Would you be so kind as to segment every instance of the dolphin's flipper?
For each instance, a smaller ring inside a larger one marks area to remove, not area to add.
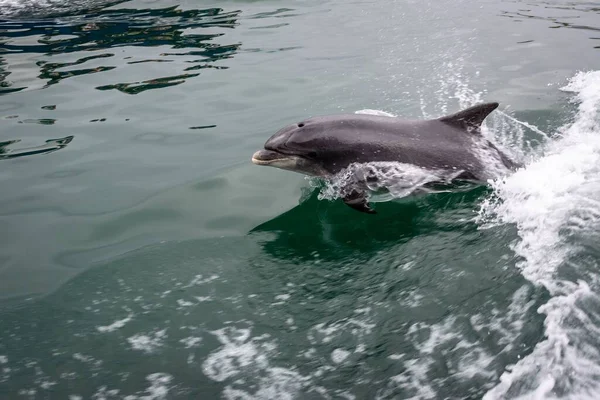
[[[376,211],[369,206],[366,195],[365,191],[359,191],[354,189],[343,198],[344,203],[355,210],[371,214],[376,214]]]
[[[490,102],[476,105],[461,111],[457,113],[439,118],[439,121],[464,129],[471,131],[478,131],[485,118],[500,105],[496,102]]]

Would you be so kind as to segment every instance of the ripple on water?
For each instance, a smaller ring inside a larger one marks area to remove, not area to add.
[[[0,40],[4,52],[0,60],[0,94],[34,88],[46,88],[70,78],[101,73],[107,83],[95,86],[99,90],[116,90],[128,94],[137,94],[150,90],[182,84],[187,80],[199,76],[202,70],[220,70],[228,67],[214,63],[233,57],[239,51],[240,43],[217,43],[226,32],[237,25],[239,11],[227,12],[221,9],[182,10],[176,6],[154,9],[108,9],[78,10],[68,17],[43,19],[39,22],[15,19],[0,21],[0,27],[3,31],[3,36]],[[135,64],[168,63],[168,68],[153,69],[141,66],[140,74],[152,71],[159,75],[149,79],[113,82],[116,76],[130,76],[131,69]],[[132,59],[131,52],[121,53],[113,50],[124,46],[148,48],[143,59]],[[34,81],[28,76],[19,76],[25,62],[40,72]],[[123,71],[119,74],[106,74],[118,68]],[[31,38],[36,38],[35,45],[31,44]],[[185,71],[198,71],[193,74]],[[13,64],[20,68],[12,68]]]
[[[51,139],[46,140],[44,144],[36,146],[24,147],[19,148],[18,144],[22,140],[12,140],[0,142],[0,160],[5,159],[9,159],[38,154],[47,154],[65,148],[74,138],[74,136],[68,136],[63,138]]]

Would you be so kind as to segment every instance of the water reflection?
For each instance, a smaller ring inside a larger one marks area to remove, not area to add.
[[[282,260],[313,260],[317,254],[321,259],[332,260],[340,260],[357,257],[371,257],[383,248],[397,245],[434,232],[460,230],[471,232],[477,229],[472,221],[472,210],[477,207],[477,203],[486,192],[486,188],[479,187],[467,192],[434,194],[422,197],[412,197],[390,202],[377,203],[378,215],[357,214],[340,201],[322,201],[318,199],[318,191],[312,192],[302,203],[290,210],[254,228],[249,232],[249,236],[257,236],[265,253]]]
[[[199,75],[199,70],[206,68],[223,69],[227,67],[213,64],[232,57],[239,49],[240,43],[218,44],[215,40],[225,34],[225,30],[236,27],[240,11],[225,11],[219,7],[201,10],[182,10],[175,6],[155,9],[129,9],[82,11],[78,14],[59,18],[47,18],[32,20],[0,19],[0,95],[29,88],[18,81],[11,81],[12,65],[18,65],[21,70],[24,59],[29,60],[34,54],[35,65],[40,71],[38,78],[44,81],[43,87],[48,87],[70,77],[100,73],[112,70],[118,67],[143,63],[184,62],[183,71],[172,76],[159,76],[153,79],[125,82],[115,82],[98,86],[99,90],[115,89],[128,94],[137,94],[147,90],[177,85]],[[162,50],[140,60],[132,60],[131,56],[123,58],[124,62],[115,57],[116,49],[122,46],[156,48]],[[67,61],[55,61],[64,59],[67,54],[84,52],[81,57]],[[164,47],[185,51],[164,51]],[[198,31],[209,27],[211,32]],[[197,71],[192,74],[184,71]],[[86,64],[86,68],[78,67]]]
[[[71,0],[67,1],[61,0],[3,0],[0,10],[0,17],[25,19],[28,18],[58,17],[78,12],[82,15],[95,12],[100,9],[126,2],[131,0]]]
[[[500,16],[510,18],[516,22],[520,22],[526,19],[540,20],[547,21],[553,24],[549,28],[554,29],[561,28],[565,28],[585,30],[596,32],[600,31],[600,26],[596,25],[597,17],[594,15],[600,13],[600,9],[597,4],[585,3],[568,3],[560,4],[545,2],[539,2],[535,3],[527,3],[525,8],[519,8],[518,10],[502,11]],[[586,19],[593,24],[587,24]],[[597,37],[590,37],[590,39],[597,39]],[[507,3],[514,3],[510,1]],[[520,2],[515,3],[520,4]]]
[[[65,147],[73,140],[74,136],[66,136],[68,137],[47,140],[41,145],[32,147],[20,148],[13,146],[21,141],[19,140],[12,140],[0,142],[0,160],[21,157],[31,155],[50,153],[61,149]]]

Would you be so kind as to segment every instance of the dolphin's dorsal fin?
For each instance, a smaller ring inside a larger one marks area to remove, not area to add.
[[[439,118],[439,121],[465,129],[470,131],[475,129],[478,130],[486,117],[500,105],[496,102],[491,102],[489,103],[484,103],[473,106],[454,114]]]

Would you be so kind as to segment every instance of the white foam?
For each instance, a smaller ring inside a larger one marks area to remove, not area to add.
[[[216,381],[221,382],[240,373],[244,369],[250,366],[261,369],[266,369],[268,365],[267,354],[273,351],[276,347],[273,343],[264,341],[259,338],[251,338],[251,329],[240,329],[232,327],[227,327],[212,332],[223,345],[221,349],[210,354],[204,362],[202,366],[203,373],[208,377]]]
[[[284,368],[274,367],[266,370],[266,376],[259,379],[258,384],[258,390],[253,394],[241,389],[235,389],[229,384],[223,392],[223,396],[227,399],[237,400],[242,399],[273,399],[290,400],[298,398],[298,394],[302,388],[306,386],[310,378],[305,377],[294,371]]]
[[[93,358],[95,357],[89,356],[84,355],[86,354],[77,353],[73,353],[73,357],[75,360],[90,364],[92,364],[96,367],[100,367],[102,364],[102,360],[97,360]]]
[[[189,307],[194,305],[194,303],[192,302],[181,299],[179,299],[178,298],[177,303],[181,308],[185,307]]]
[[[107,332],[112,332],[125,326],[128,322],[132,320],[133,316],[134,315],[130,315],[124,319],[118,320],[109,325],[105,326],[97,326],[96,329],[100,332],[106,333]]]
[[[92,396],[92,399],[96,400],[106,400],[111,399],[117,397],[120,391],[119,389],[108,389],[107,386],[100,386]]]
[[[405,371],[399,375],[393,376],[390,380],[392,384],[400,386],[410,390],[412,389],[416,394],[411,398],[418,399],[431,399],[436,398],[436,392],[430,384],[430,380],[427,375],[430,366],[416,359],[411,359],[404,362]],[[381,399],[382,397],[378,396],[377,399]]]
[[[325,323],[320,323],[312,327],[309,331],[307,335],[308,340],[313,344],[324,344],[329,343],[346,332],[350,333],[358,339],[361,339],[371,334],[376,325],[364,319],[348,318],[339,321],[331,322],[326,325]]]
[[[407,306],[414,308],[418,307],[422,305],[422,300],[426,298],[425,297],[424,295],[418,292],[418,288],[414,290],[410,291],[408,295],[404,301]]]
[[[348,351],[343,349],[337,348],[338,349],[334,349],[331,355],[331,358],[334,363],[339,364],[343,362],[349,357],[351,353]]]
[[[198,285],[202,285],[208,283],[209,283],[219,278],[219,275],[214,274],[208,277],[204,278],[202,274],[198,274],[185,286],[181,287],[183,288],[187,288]]]
[[[91,398],[98,400],[105,400],[117,398],[121,398],[125,400],[164,400],[168,399],[168,394],[170,389],[169,385],[173,379],[172,375],[160,372],[158,373],[153,373],[146,376],[146,380],[151,384],[145,391],[137,393],[133,395],[120,395],[120,389],[110,389],[106,386],[100,386]],[[79,396],[75,396],[71,395],[75,398],[80,398]]]
[[[495,368],[498,359],[513,349],[511,344],[514,338],[521,336],[524,325],[522,319],[525,312],[531,308],[532,302],[528,300],[530,291],[525,285],[515,293],[508,308],[508,313],[499,311],[473,316],[470,322],[477,322],[471,325],[460,315],[450,316],[435,324],[429,324],[425,322],[418,322],[411,325],[405,335],[417,353],[397,353],[388,355],[388,359],[402,365],[402,373],[390,378],[386,389],[379,393],[380,398],[389,398],[396,394],[399,388],[404,396],[414,398],[437,398],[445,387],[454,386],[454,382],[462,387],[469,387],[474,379],[479,380],[494,381],[499,376]],[[491,330],[504,346],[499,352],[495,346],[491,349],[487,338]],[[447,371],[447,378],[433,379],[430,377],[439,373],[439,368],[442,363]],[[478,335],[464,335],[472,329],[476,331]]]
[[[597,259],[586,265],[584,259],[578,256],[577,238],[595,243],[600,229],[600,211],[598,200],[600,194],[600,71],[578,73],[563,90],[575,93],[574,101],[578,103],[578,111],[574,122],[561,128],[560,138],[546,144],[543,155],[510,177],[494,182],[495,196],[485,203],[481,211],[482,220],[492,224],[509,223],[517,227],[520,240],[514,247],[515,252],[524,259],[518,265],[524,277],[537,285],[543,285],[552,297],[539,311],[545,314],[545,340],[537,344],[534,350],[503,374],[500,383],[485,395],[484,399],[503,399],[507,397],[592,399],[600,397],[600,353],[598,349],[599,328],[593,321],[600,299],[590,287],[599,281]]]
[[[524,317],[534,304],[534,300],[528,300],[530,293],[529,286],[525,285],[516,290],[507,309],[500,310],[495,308],[483,314],[475,314],[470,317],[470,322],[474,330],[481,335],[488,334],[493,331],[499,339],[497,344],[505,345],[501,352],[509,352],[514,350],[514,345],[513,340],[521,334],[525,323]]]
[[[203,373],[209,378],[219,382],[230,381],[221,395],[228,399],[291,399],[296,398],[301,389],[309,385],[311,377],[302,376],[298,372],[284,368],[271,366],[268,357],[276,351],[276,345],[268,339],[267,335],[252,337],[250,328],[238,328],[229,326],[212,332],[221,343],[222,347],[208,356],[202,365]],[[255,391],[253,393],[248,392],[249,388]],[[236,387],[243,384],[244,389]]]
[[[201,337],[195,337],[191,336],[180,340],[180,343],[184,344],[186,348],[189,348],[196,347],[201,343],[202,339]]]
[[[157,350],[158,348],[163,346],[163,341],[167,337],[165,329],[159,331],[148,334],[137,334],[132,336],[127,339],[133,349],[142,351],[147,353],[151,353]]]
[[[151,386],[147,388],[144,395],[133,395],[125,396],[123,400],[164,400],[168,398],[167,396],[169,392],[169,385],[173,378],[170,374],[164,373],[154,373],[147,376],[146,379],[150,384]]]
[[[43,389],[47,390],[51,388],[53,386],[57,384],[57,382],[55,381],[43,380],[39,382],[39,386]]]
[[[4,366],[0,369],[0,383],[7,382],[10,378],[10,374],[12,370],[10,367]],[[9,364],[8,363],[8,357],[4,356],[0,356],[0,364],[5,365]]]

